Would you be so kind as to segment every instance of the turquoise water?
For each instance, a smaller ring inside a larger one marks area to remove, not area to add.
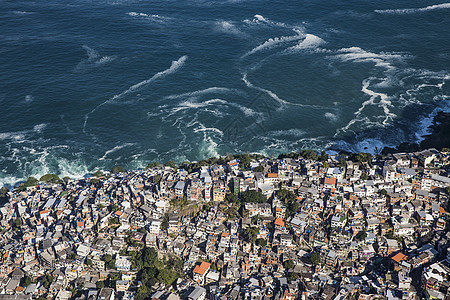
[[[98,169],[109,169],[117,163],[131,169],[145,166],[149,161],[194,160],[237,152],[256,152],[268,155],[307,148],[379,152],[384,145],[393,146],[405,141],[418,141],[437,110],[448,110],[450,90],[450,3],[407,1],[166,1],[0,1],[0,101],[2,116],[0,123],[0,184],[11,184],[30,176],[38,176],[50,172],[77,178]]]

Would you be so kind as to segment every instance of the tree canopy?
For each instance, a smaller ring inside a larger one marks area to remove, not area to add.
[[[244,234],[245,239],[249,242],[253,244],[256,242],[257,238],[258,228],[256,227],[249,227],[245,229]]]
[[[62,181],[59,177],[58,175],[54,174],[44,174],[40,179],[41,182],[50,183],[62,183]]]
[[[111,171],[111,173],[116,174],[120,173],[125,172],[125,168],[123,166],[117,165],[118,166],[114,166]]]
[[[267,202],[267,198],[265,195],[258,191],[252,190],[248,190],[242,193],[241,192],[240,200],[244,203],[265,203]]]

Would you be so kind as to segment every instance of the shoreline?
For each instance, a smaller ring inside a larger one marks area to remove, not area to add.
[[[426,130],[427,134],[421,136],[421,140],[419,143],[415,142],[411,143],[405,142],[401,143],[395,148],[386,146],[381,150],[379,154],[384,155],[403,152],[414,152],[430,148],[435,148],[439,150],[443,148],[450,148],[450,124],[450,112],[439,111],[433,118],[432,124],[429,125]],[[327,154],[350,153],[357,154],[356,152],[343,150],[338,148],[333,149],[329,148],[327,149],[323,149]],[[25,178],[12,184],[3,184],[2,186],[12,190],[16,189],[21,184],[26,183]],[[190,161],[190,163],[200,162],[225,157],[227,156],[219,156],[217,157],[212,157],[198,161]],[[87,177],[91,177],[93,172],[84,174],[79,178],[70,178],[73,180],[80,180]],[[268,156],[257,153],[247,153],[251,155],[261,155],[268,159]],[[127,170],[128,171],[137,171],[141,169],[139,168]],[[281,153],[277,156],[287,155],[288,153]],[[97,169],[102,172],[108,172],[107,170]],[[314,150],[317,154],[321,151]],[[232,156],[241,155],[243,154],[235,154]],[[35,174],[30,177],[36,176]],[[377,153],[373,153],[375,156]],[[59,176],[63,175],[57,174]],[[182,163],[177,164],[181,165]]]

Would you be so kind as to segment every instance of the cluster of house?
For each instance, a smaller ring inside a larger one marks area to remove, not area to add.
[[[73,286],[83,287],[76,299],[134,299],[141,281],[124,249],[139,251],[143,247],[154,247],[161,258],[170,254],[182,258],[185,277],[177,279],[171,287],[160,283],[153,286],[150,299],[351,299],[444,299],[450,296],[450,236],[448,224],[450,154],[431,149],[415,153],[399,153],[363,162],[354,162],[332,155],[324,162],[304,158],[264,159],[253,160],[248,169],[241,168],[237,159],[224,164],[205,166],[189,174],[186,170],[160,166],[149,169],[122,173],[105,178],[94,184],[90,179],[71,181],[66,184],[39,184],[21,192],[9,192],[9,202],[0,208],[0,299],[68,299],[74,296]],[[227,193],[238,195],[249,190],[260,191],[268,200],[262,203],[242,203],[241,209],[231,216],[227,211]],[[295,197],[289,204],[277,193],[280,189],[291,191]],[[112,274],[119,272],[121,278],[115,278],[112,286],[104,287],[102,283]],[[247,236],[252,229],[256,235],[256,241]],[[43,278],[49,274],[53,280],[45,282]],[[104,258],[108,256],[114,259],[112,263]]]

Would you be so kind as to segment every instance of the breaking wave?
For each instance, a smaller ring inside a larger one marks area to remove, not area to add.
[[[416,8],[396,9],[376,10],[375,11],[376,13],[385,14],[408,14],[417,13],[435,10],[445,9],[449,9],[450,7],[450,3],[444,3],[442,4],[438,4],[424,7],[420,8]]]

